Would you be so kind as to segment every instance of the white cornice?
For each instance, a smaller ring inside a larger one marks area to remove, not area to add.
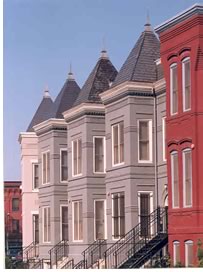
[[[24,138],[37,138],[37,136],[35,132],[20,132],[18,139],[19,143],[21,143],[23,137]]]
[[[90,111],[105,112],[105,109],[103,104],[89,103],[83,103],[79,105],[66,111],[62,113],[64,117],[64,118],[67,122],[70,118],[74,118],[73,117],[86,112],[86,111]]]
[[[50,128],[54,126],[54,125],[57,126],[66,126],[66,123],[64,119],[61,119],[51,118],[34,126],[33,129],[34,129],[36,133],[41,130],[45,128]]]

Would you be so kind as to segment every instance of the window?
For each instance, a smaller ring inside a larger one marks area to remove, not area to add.
[[[193,265],[193,241],[189,240],[190,241],[186,241],[185,244],[185,266],[188,267],[194,266]]]
[[[138,204],[139,210],[138,208],[139,215],[140,229],[140,236],[144,237],[148,237],[151,233],[151,227],[152,227],[150,223],[150,215],[153,209],[153,192],[146,192],[142,191],[144,192],[138,192]]]
[[[67,154],[67,150],[65,149],[61,149],[60,152],[60,181],[63,182],[67,182],[68,180],[68,167]]]
[[[185,58],[182,62],[182,79],[183,97],[183,111],[186,111],[191,109],[191,71],[190,58]]]
[[[61,240],[69,241],[68,240],[68,206],[62,205],[64,206],[59,207],[61,208],[60,214],[61,212],[60,216],[61,228]]]
[[[50,233],[51,235],[50,231],[51,233],[50,226],[50,207],[43,207],[43,242],[45,243],[50,242]]]
[[[173,208],[178,208],[179,206],[179,181],[178,164],[178,155],[177,151],[175,151],[171,153],[171,171],[172,189],[172,204]]]
[[[104,173],[105,171],[105,155],[104,157],[105,151],[105,138],[103,137],[95,137],[93,138],[94,152],[94,156],[93,163],[94,161],[93,169],[95,173]]]
[[[19,198],[13,198],[12,201],[12,211],[19,211]]]
[[[183,197],[184,207],[191,207],[192,205],[192,156],[191,149],[187,149],[183,151],[183,192],[184,190]]]
[[[100,239],[105,239],[106,237],[106,233],[105,229],[106,225],[105,212],[106,208],[105,207],[105,200],[95,200],[94,203],[94,226],[95,240]]]
[[[115,193],[117,194],[112,194],[112,218],[113,232],[112,230],[113,237],[114,239],[118,239],[124,236],[125,234],[125,206],[124,193]]]
[[[171,115],[173,115],[177,113],[178,111],[178,88],[177,71],[177,64],[175,63],[170,66],[170,105]]]
[[[123,122],[117,124],[112,126],[112,137],[113,155],[113,165],[115,165],[120,164],[124,162],[124,126]]]
[[[33,189],[38,189],[39,185],[39,164],[35,164],[34,162],[33,167]]]
[[[83,239],[83,226],[82,209],[82,201],[77,201],[73,202],[73,225],[74,223],[73,230],[73,240],[76,241],[82,241]]]
[[[42,154],[42,184],[48,184],[50,181],[50,152],[46,152]]]
[[[72,142],[72,148],[73,152],[72,153],[73,158],[72,160],[73,172],[73,176],[81,175],[82,173],[82,144],[81,139],[77,139]]]
[[[19,220],[13,219],[12,220],[12,229],[13,233],[19,233]]]
[[[38,244],[39,242],[39,215],[37,214],[33,214],[33,241]]]
[[[152,162],[152,121],[150,120],[138,120],[138,157],[138,161],[143,163],[144,162]]]
[[[173,244],[173,255],[174,261],[173,259],[174,263],[174,266],[178,265],[179,262],[180,264],[180,242],[178,241],[174,241]]]
[[[166,117],[163,117],[162,120],[162,130],[163,144],[163,161],[166,161]]]

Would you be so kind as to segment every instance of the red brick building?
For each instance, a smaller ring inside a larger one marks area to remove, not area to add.
[[[5,231],[6,253],[12,255],[13,255],[17,254],[22,246],[22,211],[21,190],[21,182],[19,181],[5,181],[4,184],[4,203],[5,225]]]
[[[159,35],[161,44],[161,60],[163,65],[166,82],[167,102],[166,134],[167,142],[167,160],[168,182],[169,208],[168,218],[169,224],[169,251],[174,265],[177,265],[179,262],[185,266],[197,266],[197,243],[200,238],[203,242],[203,179],[202,181],[203,173],[203,5],[196,5],[157,27],[156,30]]]

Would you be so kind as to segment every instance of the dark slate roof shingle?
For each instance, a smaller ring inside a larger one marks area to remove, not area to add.
[[[48,91],[46,90],[42,100],[39,106],[30,123],[27,129],[27,132],[34,132],[34,131],[33,127],[38,124],[52,117],[53,113],[53,102],[50,96]]]
[[[115,79],[118,72],[111,62],[107,56],[106,51],[102,51],[102,55],[100,59],[98,61],[96,65],[90,74],[83,87],[74,105],[75,106],[79,105],[79,104],[88,102],[93,103],[101,103],[101,98],[100,100],[99,94],[109,89],[110,85]]]
[[[160,58],[160,44],[158,39],[153,31],[150,26],[150,24],[145,24],[145,31],[143,31],[137,42],[124,63],[119,72],[112,86],[113,87],[122,83],[126,81],[153,82],[158,80],[157,67],[155,61]]]
[[[76,82],[73,77],[73,75],[70,71],[68,78],[65,83],[63,87],[60,92],[56,98],[54,102],[54,118],[63,118],[63,117],[62,113],[72,107],[79,94],[81,90],[77,83]]]

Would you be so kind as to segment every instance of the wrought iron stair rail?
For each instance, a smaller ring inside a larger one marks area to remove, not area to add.
[[[103,258],[103,255],[105,251],[107,248],[107,244],[105,239],[99,239],[95,241],[89,246],[89,247],[82,252],[83,257],[85,262],[86,262],[86,268],[93,268],[95,265],[99,268],[99,260]]]
[[[105,268],[117,268],[121,267],[124,263],[143,247],[151,240],[160,233],[167,233],[167,209],[159,207],[149,215],[148,215],[143,219],[142,217],[142,222],[137,225],[132,229],[128,233],[109,248],[104,252],[104,258]]]
[[[43,269],[43,259],[39,259],[35,260],[36,259],[31,259],[28,261],[28,265],[27,269]]]
[[[62,266],[61,269],[73,269],[74,267],[74,259],[70,259],[70,260],[67,261],[69,262],[65,263],[66,264]]]
[[[63,240],[58,243],[52,248],[48,251],[48,252],[50,256],[50,268],[52,268],[54,264],[57,267],[55,267],[57,270],[58,262],[61,260],[65,257],[68,257],[69,249],[68,242],[67,240]]]
[[[84,260],[79,261],[73,268],[74,269],[86,269],[87,267],[86,260],[82,259]]]
[[[23,257],[24,261],[28,261],[27,262],[31,259],[37,258],[39,255],[39,244],[35,242],[32,242],[32,243],[25,248],[24,247],[23,253]]]

